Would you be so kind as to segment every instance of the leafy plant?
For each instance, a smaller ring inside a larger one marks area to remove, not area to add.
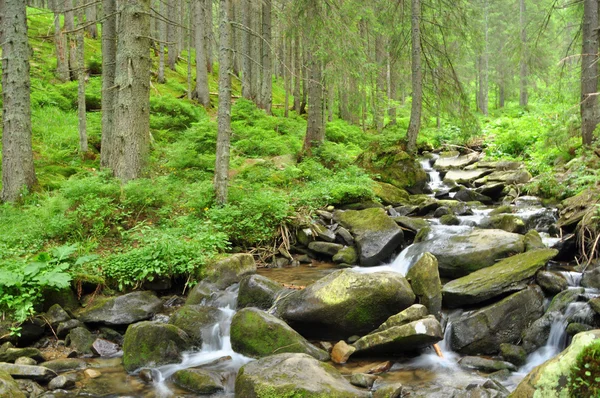
[[[584,348],[577,357],[576,362],[571,371],[568,384],[569,392],[571,397],[592,397],[596,398],[600,397],[600,341],[596,340]]]

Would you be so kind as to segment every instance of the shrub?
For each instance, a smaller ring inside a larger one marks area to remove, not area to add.
[[[150,97],[150,125],[151,129],[160,130],[167,130],[182,131],[189,127],[194,123],[206,116],[205,112],[202,108],[182,99],[175,98],[171,96],[164,96],[160,97]]]

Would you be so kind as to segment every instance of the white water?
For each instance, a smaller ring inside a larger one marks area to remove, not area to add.
[[[419,162],[429,177],[429,183],[428,181],[429,186],[434,192],[443,188],[447,186],[445,184],[442,180],[439,172],[431,166],[431,162],[430,159],[424,159]]]
[[[175,395],[170,389],[166,382],[174,373],[180,370],[196,367],[203,367],[208,370],[217,371],[221,377],[225,388],[225,395],[233,395],[234,391],[235,377],[239,369],[245,364],[253,360],[237,353],[231,348],[230,329],[231,321],[236,312],[238,289],[236,284],[224,291],[218,293],[202,304],[220,307],[221,317],[218,322],[202,331],[203,342],[201,351],[184,353],[182,363],[161,366],[153,370],[154,385],[157,397],[164,398],[171,397]]]

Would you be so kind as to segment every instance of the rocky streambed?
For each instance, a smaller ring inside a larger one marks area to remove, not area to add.
[[[150,291],[139,291],[116,297],[89,296],[82,307],[71,290],[47,299],[47,312],[24,325],[20,339],[4,342],[0,349],[0,395],[9,397],[204,396],[273,397],[283,396],[380,397],[479,397],[532,396],[536,390],[548,397],[559,396],[576,351],[600,336],[600,267],[571,268],[567,262],[575,256],[572,233],[585,206],[579,201],[566,202],[560,211],[544,207],[537,198],[520,196],[521,185],[532,178],[518,162],[482,162],[478,153],[433,155],[421,162],[427,181],[416,181],[409,192],[383,182],[375,187],[381,202],[358,203],[320,210],[318,218],[298,230],[297,239],[274,260],[275,268],[258,270],[251,255],[237,254],[210,265],[206,277],[184,298]],[[567,347],[565,355],[555,356]]]

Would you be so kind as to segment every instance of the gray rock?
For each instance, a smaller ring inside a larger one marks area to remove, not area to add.
[[[523,220],[519,217],[515,215],[511,214],[497,214],[484,219],[479,225],[480,228],[497,229],[503,230],[507,232],[513,233],[524,234],[526,231],[526,226]]]
[[[335,233],[330,230],[326,227],[319,224],[313,224],[313,229],[317,232],[317,236],[322,240],[328,242],[334,242],[336,238],[336,237]]]
[[[75,351],[80,355],[85,356],[92,356],[92,346],[94,342],[95,338],[90,331],[83,327],[79,327],[70,331],[70,332],[65,341],[67,345]]]
[[[522,170],[502,171],[495,171],[489,175],[479,179],[474,182],[477,185],[484,185],[490,183],[498,182],[503,183],[507,185],[511,185],[524,184],[530,181],[532,177],[528,171],[521,169]]]
[[[243,366],[237,375],[235,388],[236,396],[245,397],[262,397],[261,391],[267,391],[274,396],[289,396],[296,395],[308,398],[328,397],[345,398],[367,398],[371,394],[366,391],[358,389],[350,384],[333,366],[319,361],[306,354],[295,354],[288,353],[274,355],[251,362]]]
[[[361,373],[353,373],[350,378],[350,383],[353,385],[364,388],[370,389],[379,377],[375,375],[371,374]]]
[[[411,267],[406,276],[419,302],[425,306],[430,314],[435,316],[439,319],[441,315],[442,305],[442,286],[439,275],[437,259],[429,253],[424,253],[414,266]]]
[[[471,170],[466,170],[452,169],[447,172],[444,177],[444,182],[453,182],[464,185],[471,185],[474,181],[492,173],[492,170],[488,169],[476,168]]]
[[[45,393],[45,389],[40,386],[37,382],[31,380],[23,379],[17,379],[15,381],[21,391],[24,392],[27,397],[32,398],[36,398]],[[18,396],[16,395],[11,395],[2,390],[2,387],[0,387],[0,396],[4,397],[15,398]],[[0,380],[0,384],[2,383]]]
[[[309,243],[308,248],[313,251],[317,253],[323,254],[331,257],[338,253],[344,246],[340,244],[327,242],[318,241],[314,241]]]
[[[88,365],[86,361],[82,359],[74,358],[62,358],[49,361],[42,363],[42,367],[43,366],[57,373],[63,373],[69,371],[86,369]]]
[[[14,378],[23,378],[44,381],[48,381],[56,376],[55,372],[48,368],[43,366],[19,365],[1,362],[0,363],[0,372],[4,372],[8,374]]]
[[[209,370],[192,368],[190,369],[179,370],[172,375],[173,382],[180,387],[192,392],[199,394],[214,394],[224,391],[224,386],[218,373]]]
[[[374,333],[383,331],[392,327],[398,326],[402,326],[407,324],[424,318],[429,315],[427,308],[423,305],[419,304],[413,304],[413,305],[404,310],[397,314],[390,317],[377,328]]]
[[[264,276],[255,274],[244,277],[240,282],[237,304],[238,309],[249,307],[256,307],[267,311],[274,303],[276,298],[284,289],[280,284]]]
[[[215,284],[218,289],[224,289],[229,286],[240,281],[244,276],[256,273],[256,264],[252,255],[243,253],[238,253],[210,263],[201,271],[206,274],[205,279],[207,282]]]
[[[478,161],[480,156],[479,153],[474,152],[462,156],[456,153],[448,153],[449,156],[446,156],[442,153],[439,158],[435,161],[434,166],[437,169],[441,170],[456,169],[460,169],[465,167]]]
[[[568,283],[565,278],[565,277],[560,274],[555,272],[547,271],[540,270],[536,275],[536,281],[539,286],[547,293],[551,295],[555,295],[568,288]]]
[[[341,238],[344,244],[348,246],[353,246],[355,242],[354,238],[352,235],[346,228],[339,226],[336,231],[337,235]]]
[[[61,338],[66,336],[72,330],[78,327],[83,327],[84,325],[82,322],[76,319],[71,319],[64,322],[59,323],[57,328],[56,330],[57,336]]]
[[[201,347],[204,339],[204,333],[221,319],[223,313],[217,308],[212,306],[202,305],[184,305],[172,314],[168,323],[176,326],[185,332],[190,338],[195,347]]]
[[[440,217],[440,224],[450,226],[455,226],[460,225],[460,221],[458,217],[456,215],[452,214],[447,214]]]
[[[495,200],[499,199],[503,196],[503,192],[506,186],[505,184],[500,182],[501,183],[488,183],[484,185],[477,188],[475,191],[483,195],[490,197]]]
[[[105,339],[95,339],[92,345],[92,351],[97,355],[101,357],[111,357],[119,352],[119,345]]]
[[[336,263],[341,264],[341,263],[348,264],[357,264],[358,257],[355,248],[351,246],[345,247],[340,250],[333,256],[332,260]]]
[[[581,282],[581,286],[589,288],[600,289],[600,267],[590,270],[588,270],[583,274]]]
[[[401,398],[403,393],[403,385],[398,382],[394,383],[388,384],[387,383],[380,386],[376,388],[376,389],[373,393],[373,398]]]
[[[28,357],[18,357],[14,362],[15,364],[20,365],[37,365],[38,363],[35,359]]]
[[[60,375],[52,379],[48,384],[48,390],[66,389],[70,389],[74,387],[75,387],[75,380],[64,375]]]
[[[47,311],[44,316],[48,323],[55,329],[61,322],[69,321],[71,318],[67,312],[58,304],[54,304],[54,305],[50,307]]]
[[[108,298],[96,298],[93,303],[79,312],[78,317],[80,321],[87,323],[101,323],[109,325],[126,325],[151,318],[154,314],[162,309],[163,304],[161,300],[157,298],[154,292],[145,291],[131,293],[116,297]]]
[[[37,360],[43,360],[43,357],[39,349],[30,347],[22,348],[15,348],[10,342],[6,342],[0,346],[0,362],[14,362],[17,358],[24,357],[34,358]]]
[[[185,303],[187,305],[196,305],[203,304],[219,291],[219,290],[215,284],[202,280],[191,290]]]
[[[7,373],[3,371],[0,371],[0,396],[8,398],[26,398],[26,395],[20,390],[19,386],[11,376]]]
[[[469,189],[465,188],[462,188],[455,194],[454,199],[464,202],[474,202],[476,201],[484,203],[491,203],[494,201],[489,197],[479,193],[474,190]]]
[[[524,236],[525,242],[525,251],[529,251],[533,250],[547,248],[543,241],[540,235],[536,230],[532,229],[527,232]]]
[[[517,366],[521,366],[525,364],[527,358],[527,354],[526,350],[522,347],[517,345],[502,343],[504,344],[500,344],[500,354],[503,359]]]
[[[493,372],[506,369],[511,371],[515,371],[517,370],[516,366],[511,363],[503,361],[484,358],[476,356],[465,356],[460,359],[458,363],[465,368],[478,370],[487,373]]]

